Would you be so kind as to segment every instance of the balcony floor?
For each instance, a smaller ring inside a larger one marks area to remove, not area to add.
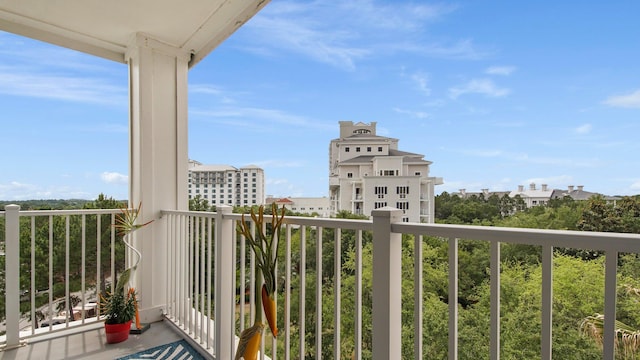
[[[100,360],[113,359],[153,347],[183,339],[168,321],[154,322],[147,331],[140,335],[130,335],[128,340],[117,344],[107,344],[102,322],[73,331],[56,333],[42,337],[29,339],[27,345],[0,353],[0,360],[7,360],[48,359],[52,360],[63,359],[85,359]]]

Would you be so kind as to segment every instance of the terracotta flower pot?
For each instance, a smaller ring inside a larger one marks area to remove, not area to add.
[[[107,341],[107,343],[113,344],[114,343],[118,343],[124,341],[128,339],[130,329],[132,321],[131,320],[127,322],[122,324],[105,324],[105,330]]]

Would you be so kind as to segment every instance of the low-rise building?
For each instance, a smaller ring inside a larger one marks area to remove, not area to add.
[[[266,200],[266,204],[269,205],[275,202],[280,207],[285,206],[286,209],[296,213],[311,215],[316,215],[320,217],[330,217],[331,215],[330,202],[328,197],[292,197],[276,198],[267,196]]]

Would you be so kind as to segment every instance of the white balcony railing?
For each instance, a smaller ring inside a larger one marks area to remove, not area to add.
[[[432,280],[423,278],[423,237],[436,237],[448,243],[448,359],[458,359],[458,239],[488,242],[490,246],[491,314],[488,358],[500,359],[500,303],[501,243],[537,245],[542,249],[542,281],[540,351],[541,359],[552,359],[553,247],[588,249],[604,252],[606,258],[604,298],[605,310],[603,359],[615,359],[615,324],[616,300],[617,255],[621,253],[640,253],[640,235],[430,224],[402,223],[399,209],[374,209],[371,221],[297,217],[287,217],[278,278],[281,282],[278,321],[282,329],[277,340],[265,334],[261,348],[265,357],[290,359],[310,357],[316,358],[393,359],[406,358],[402,348],[402,280],[402,242],[411,241],[413,249],[414,289],[412,358],[422,359],[427,344],[423,344],[424,320],[423,283]],[[166,317],[191,338],[218,359],[233,358],[237,336],[254,319],[253,300],[256,295],[252,286],[254,259],[244,239],[236,233],[235,226],[241,215],[231,213],[230,208],[220,207],[217,213],[179,211],[168,210],[152,225],[162,228],[168,239],[166,266],[167,300]],[[4,216],[7,254],[15,252],[21,217],[32,217],[34,213],[8,209]],[[6,281],[7,309],[19,305],[16,282],[19,272],[7,263]],[[6,345],[18,343],[25,335],[17,330],[18,318],[7,316]],[[368,281],[362,267],[370,263],[371,277]],[[363,292],[365,280],[372,283],[371,293]],[[347,313],[353,316],[353,323],[346,324],[343,318]],[[368,243],[372,251],[365,251]],[[369,302],[373,308],[364,308]]]
[[[124,267],[124,247],[116,245],[116,233],[112,225],[119,210],[67,210],[19,211],[18,205],[8,205],[0,215],[0,240],[4,240],[5,250],[2,260],[4,264],[1,288],[5,306],[6,326],[0,330],[6,336],[0,336],[0,342],[6,348],[16,347],[29,338],[90,324],[100,320],[100,310],[97,304],[99,294],[113,284],[112,280]]]

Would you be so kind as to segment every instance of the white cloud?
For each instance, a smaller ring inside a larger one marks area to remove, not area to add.
[[[397,108],[392,109],[396,112],[400,114],[407,115],[411,117],[422,119],[426,119],[430,116],[428,113],[419,111],[414,111]]]
[[[472,93],[481,94],[490,97],[502,97],[507,96],[510,92],[510,90],[506,88],[500,88],[494,84],[492,80],[488,79],[473,79],[467,83],[460,86],[454,87],[449,89],[449,94],[451,98],[455,99],[461,95],[468,94],[474,94]]]
[[[45,199],[87,199],[91,197],[91,195],[85,191],[81,191],[65,186],[53,186],[43,187],[39,185],[22,183],[13,181],[6,184],[0,184],[0,199],[7,200],[22,200]]]
[[[243,40],[247,42],[244,50],[265,56],[280,56],[283,51],[302,55],[314,60],[347,70],[355,70],[357,62],[375,54],[376,57],[397,52],[408,52],[448,58],[478,58],[480,54],[470,40],[452,40],[441,41],[423,36],[428,25],[455,11],[456,7],[451,5],[397,4],[389,5],[371,1],[348,1],[342,2],[318,0],[302,4],[291,1],[283,1],[271,4],[243,27]],[[398,43],[397,38],[406,39]]]
[[[102,180],[106,183],[125,184],[129,183],[128,182],[128,176],[126,175],[115,172],[103,172],[100,176]]]
[[[640,90],[636,90],[636,91],[629,94],[612,96],[608,97],[603,103],[610,106],[614,107],[635,108],[640,108]]]
[[[417,85],[418,89],[427,96],[431,96],[431,90],[428,85],[428,82],[429,78],[427,74],[420,72],[419,72],[412,75],[411,78]]]
[[[490,67],[485,70],[485,73],[492,75],[502,75],[507,76],[514,72],[517,69],[513,66],[492,66],[494,67]]]
[[[630,189],[635,190],[640,190],[640,180],[638,181],[637,181],[631,184]]]
[[[592,129],[592,125],[590,124],[585,124],[580,126],[575,129],[575,132],[579,134],[586,134],[590,133]]]
[[[525,179],[521,185],[525,185],[527,189],[530,183],[536,184],[536,188],[540,189],[542,184],[548,184],[549,189],[556,188],[560,188],[564,189],[567,186],[573,184],[574,180],[572,176],[566,175],[560,175],[556,176]]]
[[[56,75],[45,73],[39,73],[32,70],[15,67],[0,67],[0,94],[72,101],[76,102],[124,106],[128,106],[128,100],[127,89],[110,84],[104,79],[85,77],[81,75]]]

